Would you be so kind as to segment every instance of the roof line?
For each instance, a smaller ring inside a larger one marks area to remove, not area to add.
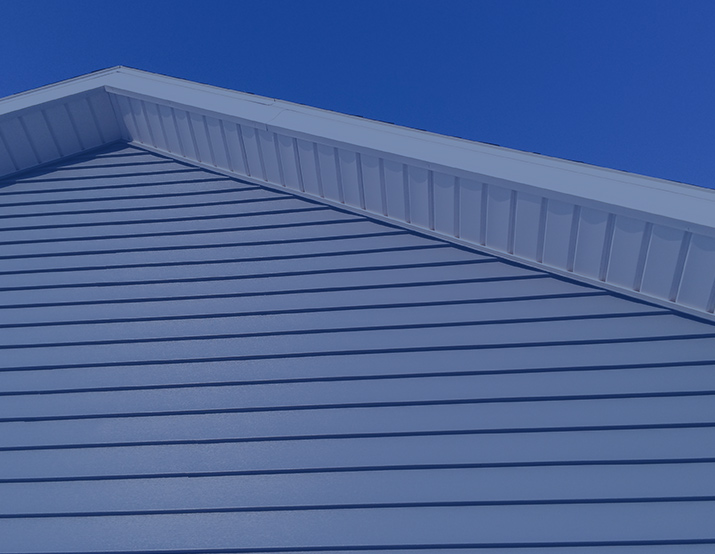
[[[119,66],[115,66],[0,100],[0,134],[14,138],[0,143],[0,176],[22,172],[118,140],[197,166],[276,188],[477,249],[554,273],[715,320],[715,191],[683,184],[426,132]]]

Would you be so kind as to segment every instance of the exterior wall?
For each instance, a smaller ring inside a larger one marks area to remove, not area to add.
[[[633,300],[279,191],[219,175],[130,147],[115,147],[9,181],[0,188],[0,328],[0,553],[396,551],[561,552],[705,552],[715,544],[712,523],[715,512],[715,326]],[[322,170],[300,181],[303,188],[326,192],[330,186]],[[487,235],[518,244],[515,238],[487,226]],[[489,202],[513,202],[496,194]]]

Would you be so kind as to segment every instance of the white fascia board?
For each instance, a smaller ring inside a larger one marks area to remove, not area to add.
[[[309,115],[289,110],[284,110],[271,121],[271,126],[289,132],[307,134],[412,160],[419,160],[429,169],[457,171],[498,184],[521,185],[627,210],[632,210],[658,217],[686,222],[685,228],[692,231],[691,224],[711,228],[715,222],[715,191],[685,184],[641,176],[579,163],[431,134],[426,132],[382,124],[361,124],[322,115]]]
[[[47,131],[30,111],[58,112],[75,106],[76,119],[85,121],[80,132],[74,121],[62,136],[68,141],[77,134],[73,152],[120,139],[183,161],[285,189],[397,224],[563,275],[715,320],[715,191],[677,183],[449,137],[121,67],[116,67],[0,100],[0,138],[9,133],[25,134],[24,149],[0,140],[0,173],[29,169],[33,164],[33,132],[23,119],[34,117],[36,133]],[[103,119],[98,121],[90,106],[79,111],[77,97],[84,103],[103,102]],[[34,152],[35,158],[54,160],[49,137],[44,137],[48,152]],[[87,120],[95,119],[99,137]]]
[[[67,97],[85,93],[104,86],[107,77],[120,71],[121,67],[113,67],[56,83],[28,91],[19,93],[0,99],[0,117],[9,114],[14,114],[23,110],[32,109],[41,104],[61,100]]]
[[[411,160],[414,165],[432,169],[447,169],[488,180],[547,191],[626,210],[633,210],[653,216],[683,222],[678,227],[710,234],[715,222],[715,191],[695,186],[618,171],[440,135],[259,96],[220,88],[118,66],[8,97],[0,101],[0,116],[102,87],[109,92],[148,99],[233,119],[264,129],[276,130],[293,136],[310,138],[327,144],[350,145],[353,149]]]
[[[715,208],[715,191],[695,186],[638,175],[445,136],[244,93],[237,92],[126,68],[117,68],[98,75],[108,92],[140,97],[234,119],[257,127],[338,146],[349,145],[354,149],[412,161],[414,165],[440,170],[444,168],[479,178],[528,187],[615,207],[620,211],[633,210],[659,218],[683,222],[677,227],[712,234],[707,230],[713,228]]]

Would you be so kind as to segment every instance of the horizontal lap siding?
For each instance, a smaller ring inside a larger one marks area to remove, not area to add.
[[[89,547],[94,552],[118,545],[126,545],[130,532],[132,548],[145,552],[164,548],[205,552],[207,547],[228,549],[239,540],[246,550],[262,550],[267,543],[276,549],[314,548],[315,543],[335,548],[378,545],[398,549],[402,546],[473,544],[477,546],[495,544],[553,545],[554,534],[563,538],[557,545],[573,543],[631,542],[638,545],[637,537],[647,533],[657,541],[677,542],[679,537],[688,536],[700,541],[709,540],[709,529],[713,514],[711,507],[704,502],[640,503],[441,507],[361,507],[338,510],[333,509],[166,515],[107,516],[100,518],[15,519],[0,522],[4,537],[28,536],[26,541],[6,540],[6,546],[16,552],[55,551],[60,544],[73,553]],[[673,511],[680,517],[672,518]]]
[[[505,307],[481,302],[481,298],[458,300],[424,301],[416,297],[412,302],[390,302],[389,292],[381,303],[369,304],[350,304],[315,307],[311,306],[286,308],[274,300],[273,307],[255,311],[230,311],[230,298],[215,304],[215,313],[205,314],[202,305],[194,306],[195,312],[161,316],[150,313],[139,317],[107,318],[63,321],[55,323],[45,320],[34,322],[1,324],[0,348],[26,343],[43,344],[75,344],[80,335],[84,341],[130,340],[134,338],[171,339],[195,331],[196,320],[203,319],[201,333],[206,336],[223,333],[229,326],[234,334],[295,332],[309,329],[329,331],[334,328],[335,317],[343,317],[348,325],[344,329],[375,325],[379,321],[382,327],[416,325],[448,326],[452,323],[485,327],[522,321],[542,323],[560,319],[573,320],[595,317],[611,318],[613,307],[609,299],[598,296],[551,298],[541,300],[521,301],[515,300]],[[617,312],[618,317],[656,316],[659,312],[638,306],[631,312]],[[525,308],[534,310],[534,315],[526,320],[521,317]],[[479,315],[475,314],[475,306],[479,306]]]
[[[622,547],[666,552],[713,544],[715,452],[715,327],[642,304],[284,194],[196,169],[130,148],[115,148],[0,186],[0,502],[0,552],[179,551],[288,549],[389,551],[438,550],[616,552]],[[420,205],[418,190],[464,185],[394,167],[371,167],[365,156],[331,165],[335,152],[308,149],[248,128],[222,128],[213,120],[184,120],[183,148],[201,132],[243,141],[247,159],[228,159],[223,151],[201,152],[218,166],[248,162],[262,179],[266,157],[285,148],[294,149],[308,189],[328,187],[338,171],[345,186],[359,178],[367,205],[383,179],[400,181],[409,210],[405,217],[441,229],[443,205]],[[479,232],[511,251],[531,247],[491,221]],[[486,201],[510,207],[504,217],[527,218],[531,207],[493,190]],[[550,206],[545,233],[560,222],[573,219],[571,211]],[[161,133],[158,111],[145,133]],[[378,212],[401,205],[389,196]],[[330,197],[355,191],[324,189]]]
[[[260,441],[233,440],[194,442],[176,440],[142,445],[96,445],[73,448],[61,447],[44,450],[21,448],[2,452],[3,484],[53,482],[71,482],[192,477],[350,472],[389,470],[511,468],[526,467],[635,466],[642,470],[647,467],[671,464],[711,464],[715,449],[715,427],[667,429],[552,430],[493,433],[425,433],[421,435],[383,436],[308,437],[292,440],[286,437]]]
[[[74,304],[59,302],[32,307],[17,307],[11,303],[4,307],[3,329],[37,326],[56,326],[90,323],[119,323],[161,321],[162,318],[187,319],[195,317],[218,317],[252,315],[277,315],[299,311],[358,310],[371,308],[389,310],[394,306],[403,308],[427,306],[441,303],[446,307],[462,305],[469,306],[480,305],[480,315],[488,317],[493,313],[495,317],[507,317],[511,312],[517,318],[524,303],[535,303],[548,307],[551,301],[571,306],[570,298],[588,298],[603,299],[604,294],[596,291],[564,291],[549,279],[492,281],[482,282],[468,278],[457,282],[430,282],[408,281],[375,286],[358,284],[354,287],[332,287],[333,290],[273,291],[281,294],[243,294],[239,292],[221,295],[201,294],[150,299],[146,302],[119,302],[107,301],[103,303],[101,316],[97,318],[95,303],[78,302]],[[573,302],[575,310],[581,302]],[[347,288],[351,294],[345,294]]]

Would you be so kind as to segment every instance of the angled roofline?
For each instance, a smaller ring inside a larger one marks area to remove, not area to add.
[[[715,308],[715,190],[459,139],[118,66],[0,99],[0,175],[11,175],[118,139],[188,162],[314,198],[553,272],[711,319]]]
[[[121,66],[115,66],[64,80],[37,88],[17,93],[0,99],[0,117],[29,108],[33,108],[39,104],[60,100],[71,95],[85,93],[93,89],[102,88],[107,75],[126,69]]]

